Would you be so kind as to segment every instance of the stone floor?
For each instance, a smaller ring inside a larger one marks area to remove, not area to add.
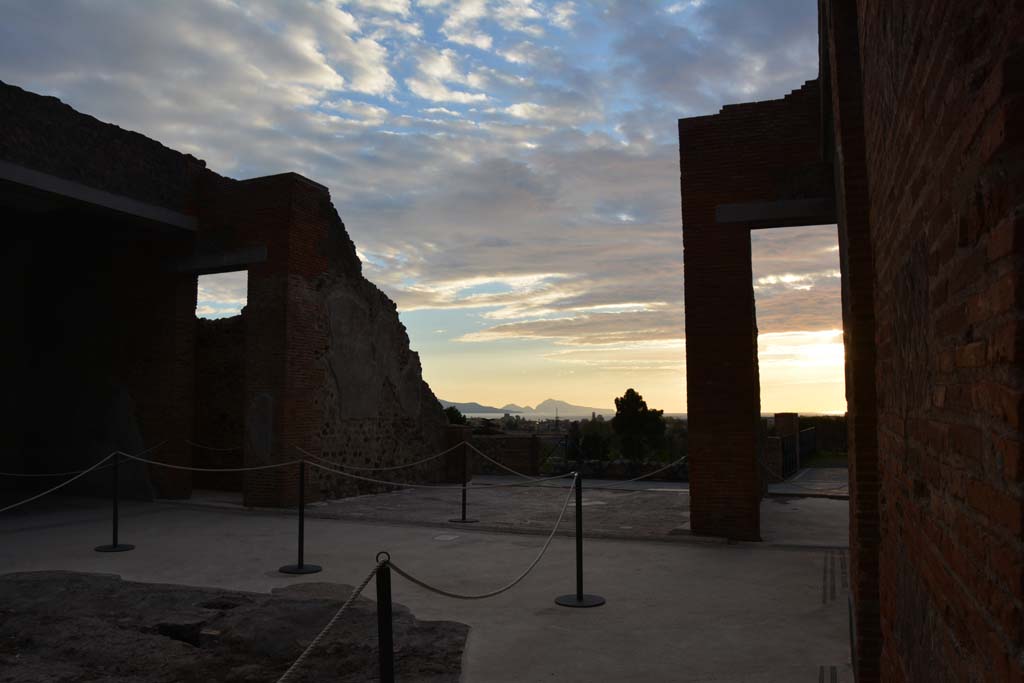
[[[826,467],[804,468],[788,479],[779,483],[769,485],[769,493],[783,495],[825,497],[847,500],[849,496],[848,481],[848,470],[846,466],[840,467]]]
[[[395,578],[395,600],[409,607],[418,619],[456,621],[471,626],[463,661],[464,680],[502,683],[506,681],[737,681],[755,683],[830,680],[833,668],[839,681],[850,682],[846,528],[824,525],[807,539],[792,527],[835,510],[813,507],[843,504],[829,499],[767,499],[763,508],[766,543],[697,540],[677,532],[686,507],[684,492],[628,492],[587,490],[586,529],[634,525],[632,539],[588,537],[585,543],[585,590],[605,596],[607,605],[582,611],[555,606],[553,597],[574,591],[574,542],[558,536],[537,568],[512,590],[485,601],[451,600]],[[378,550],[389,550],[395,563],[431,583],[458,592],[481,592],[506,584],[533,560],[568,490],[545,490],[520,496],[491,490],[471,508],[481,519],[504,513],[508,530],[527,526],[532,533],[501,533],[445,521],[458,512],[458,492],[448,492],[434,500],[397,493],[315,510],[331,513],[333,507],[365,515],[306,519],[306,561],[323,565],[323,573],[300,578],[277,573],[278,566],[295,561],[296,519],[294,513],[236,509],[228,499],[198,504],[124,503],[120,539],[138,546],[132,553],[102,554],[91,548],[109,540],[109,505],[101,500],[49,497],[0,517],[0,573],[58,569],[113,573],[129,580],[262,592],[307,581],[355,584],[366,575]],[[660,510],[642,516],[637,509],[645,506]]]
[[[293,663],[352,593],[352,585],[305,583],[274,589],[272,594],[125,581],[114,575],[60,571],[0,574],[0,680],[35,683],[111,680],[139,683],[275,682]],[[359,597],[292,676],[295,683],[325,680],[359,683],[376,678],[378,672],[376,603]],[[454,683],[460,679],[462,654],[469,627],[449,621],[422,622],[396,604],[394,614],[394,636],[403,646],[395,663],[396,677],[441,683]]]

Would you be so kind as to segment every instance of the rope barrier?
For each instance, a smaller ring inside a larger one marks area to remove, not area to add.
[[[482,451],[470,443],[467,442],[467,446],[473,450],[483,458],[503,469],[515,475],[527,480],[533,481],[534,478],[517,471],[492,458]]]
[[[0,472],[0,476],[4,476],[30,478],[37,478],[78,475],[90,471],[95,471],[99,469],[105,469],[112,466],[111,463],[97,469],[96,465],[104,462],[117,452],[123,455],[129,455],[121,451],[115,450],[89,468],[84,470],[80,470],[57,473],[14,473]],[[167,441],[162,441],[157,444],[140,452],[140,455],[146,453],[150,452],[164,445]]]
[[[58,490],[89,473],[101,469],[100,465],[116,455],[122,455],[128,457],[135,457],[121,451],[117,450],[110,453],[87,469],[77,472],[75,476],[68,480],[57,485],[48,490],[24,500],[6,507],[0,509],[0,513],[5,512],[38,499],[42,497]],[[165,441],[162,441],[157,444],[139,453],[148,453],[164,445]]]
[[[0,476],[20,478],[42,478],[55,477],[70,476],[83,473],[87,470],[78,470],[74,471],[54,473],[16,473],[0,472]],[[97,469],[104,469],[113,466],[109,463]]]
[[[386,467],[365,467],[335,463],[322,457],[307,453],[309,456],[325,462],[348,470],[365,471],[393,471],[413,467],[433,460],[441,457],[455,450],[464,444],[469,445],[468,442],[463,441],[441,452],[418,461],[401,465]]]
[[[236,468],[200,468],[177,465],[150,460],[127,454],[123,454],[127,457],[134,460],[148,464],[179,470],[202,472],[240,472],[262,470],[284,467],[295,465],[302,461],[301,459],[294,460],[282,463],[275,463],[266,465]]]
[[[99,465],[105,462],[111,458],[116,456],[120,453],[116,451],[109,454],[91,467],[79,473],[70,479],[48,490],[14,504],[8,506],[0,509],[0,513],[8,511],[26,504],[58,490],[66,486],[89,473],[97,469]]]
[[[787,485],[813,492],[824,493],[831,491],[849,490],[849,485],[845,484],[834,487],[812,487],[806,486],[787,480],[778,473],[773,470],[766,464],[758,458],[758,464],[769,474],[780,480],[778,483]]]
[[[648,478],[673,467],[687,460],[689,456],[684,456],[679,459],[661,468],[635,478],[621,482],[617,484],[599,487],[601,490],[616,489],[628,484]]]
[[[237,451],[242,450],[242,446],[228,447],[218,447],[210,446],[191,441],[185,438],[184,442],[188,445],[204,450],[212,451],[225,452]]]
[[[285,683],[289,680],[337,622],[343,613],[350,607],[372,579],[384,561],[379,561],[374,568],[359,585],[355,588],[350,596],[342,605],[321,631],[277,681],[277,683]]]
[[[439,490],[447,489],[452,490],[462,490],[462,484],[455,485],[420,483],[411,483],[400,481],[388,481],[384,479],[377,479],[356,474],[318,463],[314,461],[306,461],[311,465],[322,470],[360,481],[383,484],[387,486],[399,486],[409,488],[433,488]],[[550,481],[554,479],[561,479],[572,476],[572,472],[551,477],[544,477],[527,481],[511,483],[486,483],[470,484],[468,488],[496,488],[504,486],[525,486],[540,481]],[[297,450],[312,458],[316,457],[299,446],[295,446]]]
[[[575,492],[575,488],[571,487],[552,530],[535,559],[521,574],[509,583],[495,590],[479,594],[459,594],[433,586],[420,579],[415,577],[390,561],[389,566],[398,574],[409,581],[427,590],[449,598],[465,600],[475,600],[484,599],[496,596],[511,589],[523,580],[539,563],[548,549],[563,519],[569,502]],[[571,473],[574,479],[579,475]]]

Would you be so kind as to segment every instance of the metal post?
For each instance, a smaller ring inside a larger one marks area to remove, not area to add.
[[[113,454],[112,479],[112,543],[95,547],[95,551],[100,552],[121,552],[133,550],[135,546],[131,544],[119,544],[118,539],[119,511],[119,465],[120,453]]]
[[[320,572],[323,568],[318,565],[304,563],[304,519],[305,497],[305,460],[299,460],[299,489],[298,512],[298,560],[297,564],[284,566],[279,569],[280,573],[293,574],[308,574]]]
[[[379,678],[382,683],[394,683],[393,644],[393,625],[390,568],[387,561],[387,553],[378,553],[378,563],[382,555],[386,558],[378,567],[376,575],[378,633],[379,667]]]
[[[449,522],[456,523],[477,523],[478,519],[467,519],[466,515],[467,509],[467,495],[468,473],[468,460],[467,453],[468,449],[465,443],[462,447],[462,475],[461,498],[461,518],[457,519],[450,519]]]
[[[582,513],[582,475],[578,470],[574,483],[576,491],[576,527],[575,531],[576,559],[576,593],[560,596],[554,601],[560,606],[585,608],[599,606],[605,604],[605,599],[598,595],[583,593],[583,536]]]

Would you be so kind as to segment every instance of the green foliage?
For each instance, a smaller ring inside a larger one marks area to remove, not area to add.
[[[448,419],[449,424],[466,425],[467,423],[467,419],[459,410],[456,406],[450,406],[444,409],[444,412]]]
[[[630,460],[638,461],[643,460],[649,451],[659,448],[663,444],[666,426],[662,410],[650,410],[641,395],[630,387],[623,396],[615,399],[616,413],[611,422],[613,430],[619,439],[622,455]]]

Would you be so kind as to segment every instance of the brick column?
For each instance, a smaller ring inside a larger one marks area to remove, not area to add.
[[[880,681],[881,630],[879,600],[879,480],[876,393],[876,346],[874,304],[874,270],[865,149],[863,99],[859,49],[857,9],[852,1],[844,0],[822,4],[822,39],[830,55],[831,102],[826,102],[834,120],[835,174],[842,287],[844,342],[846,353],[845,380],[848,414],[851,594],[854,629],[854,667],[858,682]]]
[[[685,226],[683,232],[684,249],[690,496],[691,525],[694,532],[746,540],[759,540],[760,478],[755,459],[760,410],[756,327],[752,281],[750,235],[747,229],[723,226]]]

